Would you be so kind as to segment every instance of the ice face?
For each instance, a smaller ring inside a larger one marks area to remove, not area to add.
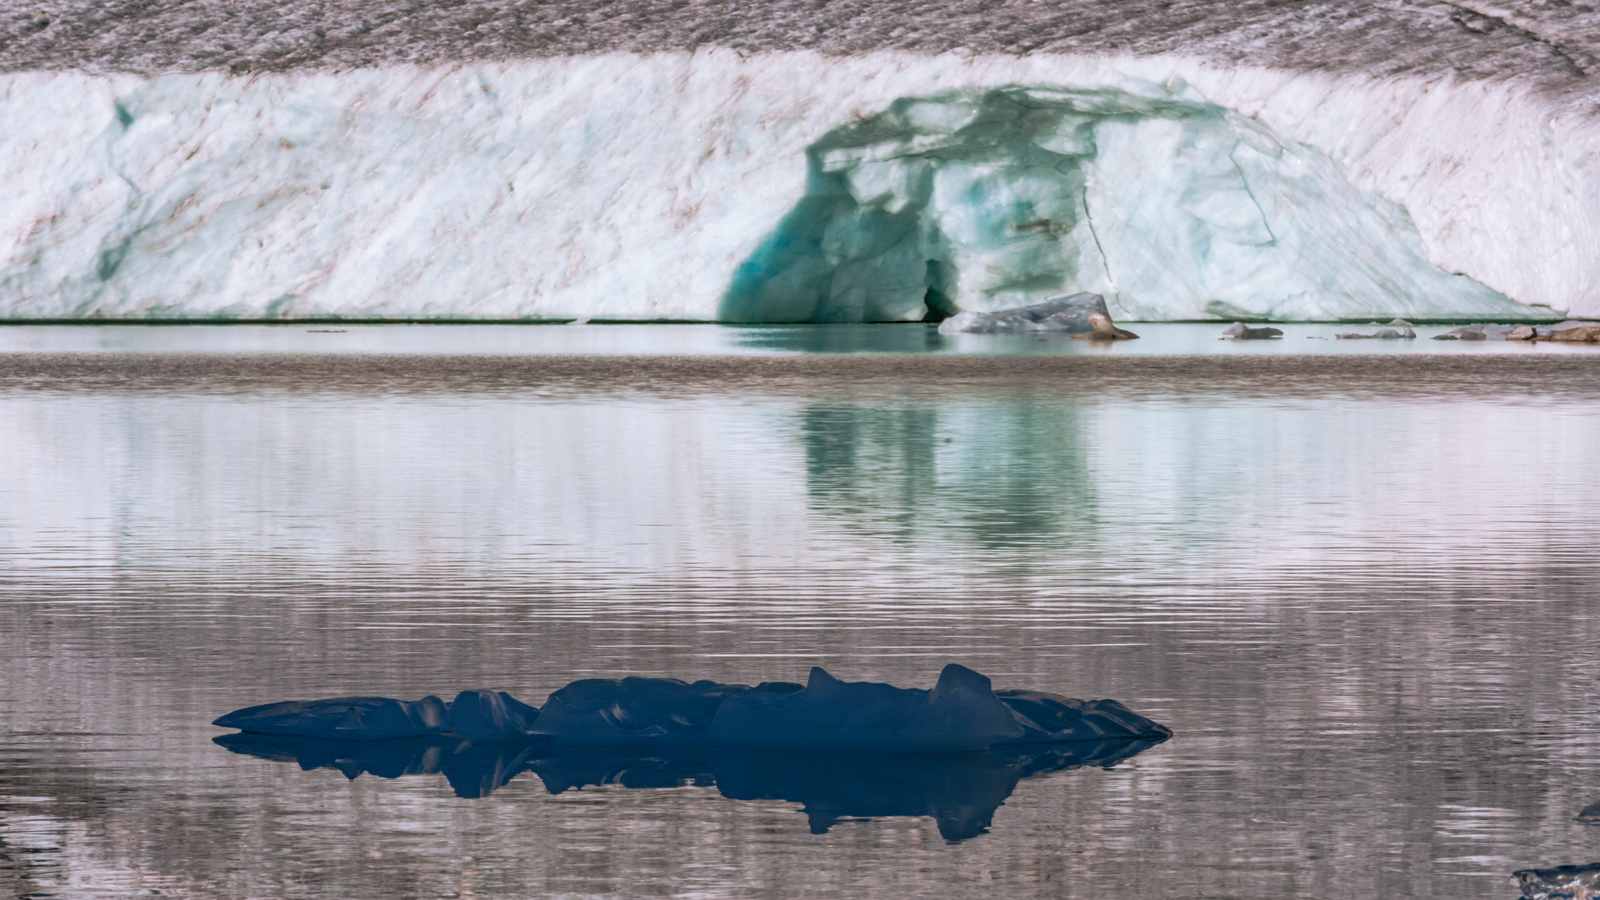
[[[808,147],[805,193],[737,271],[721,305],[720,319],[751,322],[912,321],[1036,304],[1062,292],[1103,293],[1114,316],[1138,319],[1250,316],[1291,319],[1379,316],[1446,308],[1470,315],[1517,315],[1521,310],[1506,297],[1468,278],[1443,272],[1427,260],[1420,234],[1401,208],[1355,186],[1336,163],[1314,148],[1280,138],[1258,123],[1183,92],[1063,89],[1037,86],[958,92],[897,100],[881,113],[842,125]]]
[[[1118,318],[1195,318],[1215,300],[1330,318],[1369,318],[1373,298],[1406,297],[1380,317],[1553,318],[1551,310],[1514,307],[1504,316],[1457,306],[1486,295],[1417,268],[1418,256],[1517,299],[1578,315],[1600,314],[1600,116],[1514,85],[1300,73],[1203,65],[1185,57],[939,56],[876,52],[843,57],[714,51],[689,54],[575,56],[434,69],[396,66],[230,77],[219,74],[95,75],[79,71],[0,73],[0,178],[12,188],[0,210],[0,319],[287,319],[326,318],[599,319],[714,319],[728,306],[753,317],[802,318],[819,293],[820,269],[774,237],[814,242],[842,285],[830,315],[915,316],[918,304],[948,309],[950,293],[1000,302],[1044,291],[1029,279],[1099,281]],[[947,142],[950,158],[869,159],[876,150],[917,149],[924,138]],[[1311,253],[1280,290],[1272,281],[1296,246]],[[912,242],[892,251],[876,245],[907,230]],[[779,290],[784,271],[801,290]]]

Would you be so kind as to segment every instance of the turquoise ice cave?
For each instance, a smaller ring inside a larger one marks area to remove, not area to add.
[[[837,126],[806,147],[804,193],[737,267],[720,302],[719,319],[737,322],[858,322],[936,320],[960,311],[1012,308],[1073,290],[1102,293],[1118,319],[1347,319],[1390,316],[1527,317],[1531,310],[1465,276],[1443,271],[1429,261],[1424,241],[1404,209],[1357,185],[1326,152],[1277,136],[1260,122],[1205,100],[1178,84],[1142,91],[1025,86],[959,90],[896,100],[884,110]]]

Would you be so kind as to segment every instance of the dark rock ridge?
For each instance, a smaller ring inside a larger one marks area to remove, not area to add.
[[[1282,330],[1274,327],[1251,327],[1242,322],[1236,322],[1223,331],[1221,338],[1231,340],[1257,340],[1280,339],[1283,335]]]
[[[1009,309],[983,312],[969,311],[959,313],[944,320],[939,327],[940,334],[1056,334],[1091,340],[1113,340],[1136,339],[1138,335],[1115,326],[1101,294],[1077,293],[1050,298],[1042,302]]]
[[[842,819],[931,816],[945,840],[958,841],[987,832],[994,814],[1022,780],[1081,767],[1108,768],[1157,744],[1158,739],[1081,741],[957,755],[896,755],[691,748],[580,748],[564,752],[537,738],[480,742],[437,736],[381,741],[350,741],[242,733],[216,736],[215,743],[237,754],[294,764],[303,770],[332,769],[353,780],[364,775],[385,779],[442,774],[457,797],[481,799],[531,771],[551,795],[596,786],[644,789],[690,786],[716,789],[729,800],[781,800],[802,805],[813,833],[823,833]]]
[[[574,682],[552,694],[541,711],[502,692],[467,691],[448,705],[433,695],[416,701],[363,697],[273,703],[234,711],[214,720],[217,725],[259,735],[345,741],[378,741],[413,738],[457,738],[471,741],[536,740],[555,746],[607,747],[817,749],[895,752],[964,752],[1079,741],[1166,739],[1171,731],[1112,700],[1077,700],[1040,692],[992,690],[988,677],[953,663],[946,666],[933,690],[904,689],[881,683],[840,681],[821,668],[812,668],[807,684],[768,683],[752,686],[655,678],[587,679]]]
[[[1523,900],[1572,900],[1600,896],[1600,864],[1588,864],[1556,867],[1543,869],[1525,869],[1512,873],[1521,888]]]
[[[162,3],[152,0],[13,0],[0,6],[0,70],[81,68],[152,73],[177,70],[279,71],[398,64],[432,65],[596,53],[693,51],[719,47],[750,53],[787,49],[849,55],[878,50],[924,53],[1185,54],[1219,62],[1316,71],[1357,71],[1376,76],[1415,74],[1502,80],[1511,73],[1548,91],[1589,93],[1600,56],[1600,9],[1592,4],[1517,0],[1492,6],[1459,2],[1311,0],[1222,4],[1200,0],[1129,0],[1113,4],[1074,0],[1047,3],[941,0],[898,6],[863,0],[738,2],[731,0],[481,0],[428,4],[387,0],[219,0]]]

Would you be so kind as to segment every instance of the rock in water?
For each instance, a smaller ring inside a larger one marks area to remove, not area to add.
[[[1595,803],[1581,811],[1578,817],[1579,821],[1587,824],[1596,825],[1600,825],[1600,803]]]
[[[335,740],[383,740],[443,734],[446,729],[447,707],[440,698],[430,695],[415,702],[376,697],[352,697],[271,703],[233,711],[215,720],[213,724],[256,734],[313,737]]]
[[[1549,341],[1581,343],[1600,343],[1600,323],[1594,322],[1567,321],[1539,329],[1537,339]]]
[[[966,311],[944,320],[939,327],[940,334],[1058,334],[1093,340],[1117,340],[1138,338],[1136,334],[1117,327],[1113,322],[1101,294],[1079,293],[1052,298],[1036,304],[991,312]]]
[[[1222,333],[1221,338],[1231,340],[1254,340],[1277,339],[1283,337],[1283,332],[1279,329],[1272,327],[1251,327],[1242,322],[1235,322]]]
[[[1522,889],[1522,900],[1581,900],[1585,898],[1600,897],[1600,864],[1589,864],[1540,869],[1526,869],[1512,873]]]

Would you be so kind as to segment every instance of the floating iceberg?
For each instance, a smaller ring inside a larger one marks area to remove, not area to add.
[[[939,332],[946,335],[967,333],[978,334],[1055,334],[1094,340],[1121,340],[1138,338],[1136,334],[1117,327],[1111,319],[1103,298],[1097,294],[1081,293],[1052,299],[1034,304],[990,312],[968,311],[956,314],[940,323]]]
[[[284,701],[249,707],[231,712],[215,720],[214,724],[256,734],[284,736],[309,736],[340,740],[385,740],[426,736],[445,733],[450,716],[447,706],[440,698],[431,695],[416,701],[405,701],[379,697],[346,697],[307,701]]]
[[[813,668],[807,684],[767,683],[755,686],[654,678],[586,679],[554,692],[540,711],[502,692],[468,691],[447,705],[433,695],[414,702],[379,698],[342,698],[274,703],[233,711],[213,723],[254,734],[346,741],[382,741],[400,738],[447,737],[478,741],[542,739],[555,746],[817,748],[895,752],[968,752],[1016,746],[1103,740],[1166,739],[1171,731],[1111,700],[1080,701],[1038,692],[993,691],[988,678],[960,665],[946,665],[933,691],[898,688],[880,683],[839,681],[820,668]]]
[[[924,756],[806,752],[802,754],[682,748],[662,750],[584,748],[562,752],[541,740],[474,742],[439,737],[357,742],[243,733],[216,736],[215,743],[237,754],[293,763],[304,770],[333,769],[352,780],[364,775],[385,779],[442,774],[457,797],[484,798],[526,772],[532,772],[552,795],[597,785],[641,789],[688,786],[713,787],[732,800],[772,799],[802,804],[813,833],[824,833],[840,819],[931,816],[946,840],[963,840],[987,831],[995,813],[1022,780],[1080,767],[1110,767],[1159,743],[1159,739],[1087,741],[958,755]]]
[[[1253,327],[1241,322],[1236,322],[1223,331],[1220,339],[1233,340],[1268,340],[1281,339],[1283,335],[1283,330],[1273,327]]]

